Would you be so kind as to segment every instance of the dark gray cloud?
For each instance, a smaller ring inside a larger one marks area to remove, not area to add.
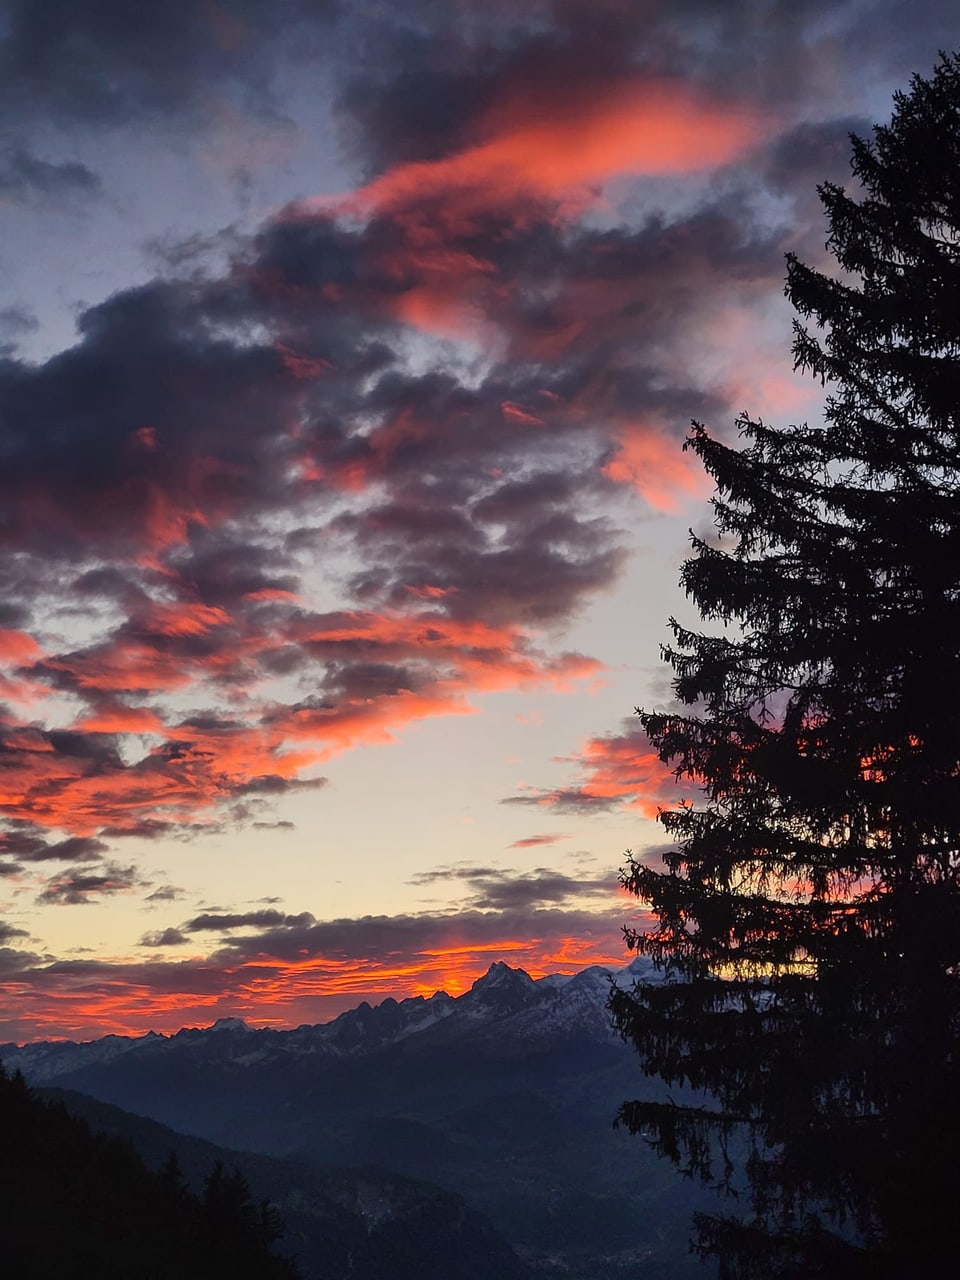
[[[71,867],[51,878],[37,897],[38,905],[83,905],[117,893],[128,892],[142,883],[136,867],[132,865],[124,867],[114,862],[103,863],[98,870],[82,867]]]
[[[115,548],[119,539],[164,539],[163,519],[190,519],[177,513],[219,510],[223,514],[281,498],[273,428],[284,397],[275,395],[284,381],[281,358],[268,346],[244,347],[206,333],[200,302],[190,287],[161,281],[113,297],[81,316],[81,344],[35,367],[8,360],[0,364],[0,404],[6,424],[4,495],[19,493],[1,531],[8,545],[86,556],[98,546]],[[27,509],[43,495],[57,504],[31,534]],[[218,467],[200,467],[203,456],[221,459]],[[242,441],[242,464],[227,465]]]
[[[817,184],[834,175],[839,180],[850,175],[851,135],[870,137],[872,121],[858,116],[815,122],[802,121],[793,128],[777,137],[767,152],[763,164],[763,177],[777,189],[789,191],[800,198],[813,200]]]
[[[607,796],[591,792],[582,787],[571,786],[537,790],[501,798],[501,804],[537,807],[548,807],[558,813],[584,816],[616,809],[622,806],[622,798],[618,796]]]
[[[300,926],[277,926],[252,934],[240,934],[221,941],[220,949],[210,958],[217,963],[239,956],[259,962],[304,960],[312,956],[343,962],[366,960],[388,965],[440,949],[498,943],[517,937],[534,940],[582,937],[618,932],[623,915],[623,907],[615,907],[607,913],[576,908],[532,907],[525,901],[494,910],[471,909],[446,913],[422,913],[394,916],[374,916],[318,922]]]
[[[23,848],[18,851],[18,855],[23,861],[34,862],[57,860],[79,863],[97,862],[109,847],[105,841],[92,837],[70,837],[49,844],[37,838],[32,849]]]
[[[262,605],[274,598],[296,595],[300,587],[299,575],[292,571],[289,561],[278,548],[231,539],[218,530],[199,530],[182,553],[175,552],[170,556],[183,588],[196,598],[231,609],[246,601],[256,600]]]
[[[50,200],[62,201],[98,193],[101,185],[99,177],[85,165],[78,162],[54,162],[46,160],[22,148],[5,148],[0,145],[0,197],[15,201]]]
[[[553,903],[557,904],[584,899],[609,901],[618,883],[614,874],[591,878],[570,876],[547,868],[538,868],[531,872],[512,875],[506,874],[474,880],[471,884],[473,892],[472,905],[481,910],[506,910],[530,908]]]
[[[218,964],[196,960],[135,962],[118,964],[95,959],[63,959],[44,963],[47,958],[25,952],[9,949],[0,953],[0,970],[6,964],[5,980],[27,983],[38,997],[60,993],[69,996],[79,992],[98,997],[103,996],[123,985],[161,995],[175,993],[181,995],[218,995],[224,991],[226,974]],[[274,970],[250,966],[249,976],[273,976]]]
[[[0,945],[5,944],[14,938],[19,937],[29,937],[28,931],[11,925],[0,919]]]
[[[6,0],[0,39],[0,98],[8,114],[31,114],[60,127],[127,125],[131,120],[200,119],[209,108],[211,93],[230,95],[238,105],[259,113],[275,113],[277,104],[270,88],[271,58],[277,54],[277,33],[289,32],[291,23],[305,22],[289,45],[291,51],[309,41],[309,29],[323,29],[338,8],[334,0],[227,0],[198,5],[191,0],[173,0],[165,5],[125,3],[121,0]],[[312,41],[303,54],[321,52]]]
[[[285,928],[300,928],[312,926],[315,922],[314,918],[308,911],[295,915],[290,915],[274,910],[268,909],[259,911],[240,913],[205,913],[191,919],[183,925],[184,930],[191,932],[227,930],[238,928],[266,928],[279,926]]]
[[[101,829],[101,835],[108,840],[136,838],[151,840],[182,838],[190,830],[178,823],[152,819],[125,818],[123,825],[106,824]],[[149,897],[164,897],[168,895],[179,896],[181,892],[167,886],[157,890],[155,895]]]
[[[169,885],[162,885],[151,893],[145,897],[145,901],[154,903],[159,902],[166,902],[179,900],[184,896],[184,892],[180,887]]]
[[[326,785],[327,779],[322,777],[310,779],[290,779],[274,774],[257,775],[239,784],[233,789],[233,794],[239,796],[254,795],[281,796],[292,792],[318,790]]]
[[[42,963],[44,957],[38,954],[24,951],[17,948],[0,946],[0,980],[7,981],[19,981],[35,966]]]
[[[189,941],[188,937],[178,929],[174,927],[168,927],[162,930],[150,931],[144,934],[140,939],[139,946],[143,947],[158,948],[185,944]]]
[[[46,843],[42,834],[34,829],[31,824],[22,821],[11,822],[8,828],[0,833],[0,852],[18,857],[30,857],[46,848]]]
[[[599,876],[575,876],[547,867],[539,867],[529,871],[467,866],[453,866],[431,870],[413,877],[411,883],[419,885],[462,885],[467,893],[465,904],[468,909],[483,911],[503,911],[540,908],[545,905],[570,904],[580,900],[593,900],[596,905],[603,902],[609,907],[618,885],[618,878],[613,872]]]
[[[39,322],[34,313],[22,304],[0,307],[0,338],[9,339],[16,338],[24,334],[36,331],[39,327]]]
[[[80,862],[97,862],[108,849],[107,842],[94,837],[69,837],[51,841],[43,830],[28,822],[13,822],[4,830],[0,830],[0,855],[10,855],[22,863],[30,864],[51,861]],[[7,767],[11,774],[15,772],[16,753],[8,752]],[[8,759],[12,754],[14,761]]]
[[[491,867],[464,865],[455,865],[447,867],[441,867],[418,873],[410,878],[409,883],[415,885],[425,885],[454,880],[470,880],[500,875],[500,870]]]

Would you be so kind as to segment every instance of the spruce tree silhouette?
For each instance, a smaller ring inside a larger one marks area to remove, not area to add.
[[[674,844],[661,869],[631,858],[622,876],[627,889],[652,905],[656,927],[627,939],[665,968],[670,982],[611,995],[615,1023],[640,1054],[645,1073],[704,1090],[702,1105],[624,1103],[618,1119],[695,1177],[739,1192],[729,1213],[698,1218],[693,1247],[718,1259],[721,1278],[838,1276],[916,1279],[949,1274],[957,1261],[953,1216],[960,1189],[960,846],[960,57],[942,55],[930,80],[916,77],[870,140],[852,138],[855,190],[820,187],[837,274],[822,274],[789,256],[786,292],[796,310],[794,363],[829,384],[824,423],[777,428],[743,416],[741,448],[727,447],[696,423],[688,442],[715,481],[716,540],[695,539],[680,580],[710,629],[695,632],[672,621],[673,642],[663,653],[673,668],[677,710],[638,713],[661,758],[703,795],[660,816]]]

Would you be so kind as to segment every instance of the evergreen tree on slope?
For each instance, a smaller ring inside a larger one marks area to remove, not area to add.
[[[629,941],[665,966],[675,981],[611,996],[616,1023],[640,1053],[646,1073],[705,1090],[703,1107],[625,1103],[620,1119],[696,1176],[741,1188],[734,1215],[698,1220],[696,1247],[719,1258],[721,1277],[948,1275],[956,1256],[952,1219],[960,1190],[960,1093],[960,59],[954,54],[896,98],[893,119],[869,140],[852,139],[856,194],[827,183],[820,189],[838,273],[827,276],[789,257],[786,293],[797,311],[794,362],[829,384],[824,424],[779,428],[743,417],[741,448],[726,447],[696,423],[689,443],[715,481],[716,541],[695,540],[681,582],[711,629],[700,634],[672,622],[677,712],[639,714],[662,759],[702,789],[703,800],[660,815],[674,843],[662,871],[631,860],[623,876],[628,889],[653,905],[655,929]]]

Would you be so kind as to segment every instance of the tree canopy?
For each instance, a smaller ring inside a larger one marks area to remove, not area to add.
[[[660,815],[673,844],[660,866],[630,859],[623,883],[652,907],[656,925],[628,941],[663,965],[672,981],[611,996],[616,1025],[638,1050],[646,1073],[703,1091],[695,1104],[623,1104],[620,1120],[692,1173],[737,1192],[730,1216],[699,1219],[695,1246],[720,1258],[720,1276],[933,1276],[955,1263],[951,1216],[960,1186],[960,1156],[943,1134],[960,1131],[960,307],[960,57],[942,55],[934,73],[896,96],[891,122],[852,142],[853,188],[820,187],[835,267],[828,275],[789,256],[786,292],[796,311],[793,360],[828,386],[823,422],[777,427],[744,415],[736,447],[695,424],[688,442],[715,482],[715,538],[695,538],[680,581],[706,624],[698,632],[671,620],[675,706],[638,714],[661,759],[702,795]]]

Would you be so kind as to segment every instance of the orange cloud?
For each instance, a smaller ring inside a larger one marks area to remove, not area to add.
[[[147,642],[134,641],[124,637],[96,649],[48,658],[43,665],[44,672],[65,677],[78,691],[89,693],[144,693],[173,690],[189,683],[191,675],[188,665],[174,654],[162,652]]]
[[[42,651],[33,637],[21,631],[9,629],[0,629],[0,665],[12,669],[17,674],[6,675],[0,672],[0,697],[28,708],[47,696],[48,690],[32,678],[25,678],[21,670],[43,659]]]
[[[305,770],[362,744],[394,742],[401,727],[429,717],[472,714],[471,696],[511,688],[545,686],[561,692],[599,673],[600,663],[576,652],[552,656],[534,647],[523,627],[447,617],[441,610],[419,607],[413,612],[343,611],[326,615],[294,614],[277,622],[281,635],[242,630],[223,608],[198,604],[149,604],[109,641],[79,653],[51,656],[36,667],[39,674],[91,703],[60,736],[10,719],[0,730],[6,763],[0,783],[0,813],[83,836],[103,828],[129,832],[150,818],[184,826],[214,822],[216,809],[250,793],[272,794],[301,783]],[[161,702],[145,707],[131,695],[154,697],[205,682],[242,677],[247,695],[242,716],[206,714],[174,721]],[[262,676],[261,655],[283,643],[297,669],[320,668],[323,697],[294,704],[256,702],[251,691]],[[118,749],[117,735],[150,735],[158,740],[133,764]],[[369,685],[368,665],[393,667],[398,686]]]
[[[564,654],[552,659],[530,647],[525,629],[514,625],[495,626],[478,619],[451,618],[436,610],[409,614],[346,611],[305,620],[293,634],[299,644],[323,657],[428,662],[437,675],[431,686],[448,697],[474,691],[488,692],[542,682],[560,690],[569,687],[571,681],[595,675],[602,669],[599,662],[580,654]]]
[[[6,629],[0,629],[0,663],[7,665],[25,665],[38,660],[41,655],[40,647],[32,637],[21,631]]]
[[[603,468],[603,474],[614,483],[633,487],[658,511],[669,513],[677,512],[680,497],[700,499],[710,492],[710,481],[698,459],[688,452],[684,452],[680,443],[643,423],[625,425],[619,432],[617,450]]]
[[[676,795],[676,781],[669,766],[664,764],[642,734],[590,738],[575,759],[587,774],[582,788],[586,794],[603,800],[623,799],[627,807],[640,810],[645,817],[655,817],[661,806]]]
[[[90,733],[115,734],[129,733],[138,734],[155,734],[164,732],[164,723],[160,716],[150,708],[111,702],[98,707],[89,714],[79,717],[71,727],[79,732]]]
[[[283,601],[297,603],[301,598],[295,593],[281,588],[264,588],[244,593],[242,598],[246,602],[256,603],[270,601]]]
[[[156,694],[176,690],[205,679],[221,680],[243,677],[252,682],[256,676],[256,656],[277,643],[272,630],[261,631],[237,623],[224,608],[196,603],[161,604],[154,602],[132,613],[127,622],[105,641],[74,653],[51,655],[35,667],[36,675],[54,680],[90,699],[137,693]]]
[[[360,745],[379,745],[397,742],[396,732],[408,724],[434,716],[473,714],[474,709],[455,691],[439,691],[423,693],[403,690],[374,699],[341,700],[336,706],[306,706],[279,709],[276,722],[285,740],[300,740],[319,744],[313,757],[321,762]]]
[[[507,420],[523,425],[538,426],[545,426],[544,420],[540,417],[533,414],[516,403],[509,401],[503,401],[500,407],[502,416]]]
[[[519,794],[507,798],[506,803],[534,805],[562,812],[584,812],[623,807],[638,810],[645,818],[655,818],[661,809],[677,802],[683,793],[669,766],[661,761],[641,729],[632,728],[621,734],[590,738],[574,757],[560,758],[560,762],[574,764],[580,772],[579,780],[566,787],[547,789],[524,786]]]
[[[665,80],[592,86],[590,95],[574,94],[545,103],[521,92],[503,101],[479,124],[477,142],[441,159],[397,165],[341,203],[359,213],[390,210],[457,190],[472,190],[485,205],[512,201],[524,194],[551,198],[574,197],[577,190],[622,174],[662,175],[693,172],[728,163],[762,135],[760,120],[745,109],[706,100],[681,83]]]
[[[230,615],[222,608],[195,603],[178,603],[169,605],[151,602],[139,621],[150,631],[166,636],[198,636],[206,634],[216,627],[224,626],[231,621]]]
[[[570,222],[597,200],[595,186],[619,175],[662,175],[707,170],[736,158],[772,126],[745,108],[710,100],[679,80],[634,80],[565,86],[562,96],[524,87],[507,94],[474,125],[473,134],[459,149],[435,160],[400,163],[348,196],[310,198],[295,203],[282,216],[292,221],[317,215],[389,219],[393,234],[387,247],[374,251],[374,260],[387,285],[375,301],[368,296],[364,301],[425,332],[449,338],[485,340],[497,333],[496,313],[511,310],[511,282],[500,278],[495,263],[474,250],[478,240],[510,238],[537,222]],[[540,357],[553,356],[582,331],[586,322],[581,308],[559,331],[539,335]],[[503,220],[494,234],[487,223],[491,214]]]
[[[289,750],[279,729],[217,722],[210,726],[188,722],[171,727],[162,725],[146,710],[109,705],[75,727],[75,731],[54,736],[29,726],[5,726],[0,732],[6,762],[0,782],[0,812],[46,827],[65,830],[80,836],[91,835],[109,826],[114,832],[136,829],[144,819],[187,825],[213,820],[212,809],[248,792],[278,790],[286,781],[294,781],[324,754],[316,750]],[[127,765],[117,753],[112,735],[116,732],[163,733],[165,739],[135,764]]]
[[[176,501],[156,484],[148,483],[142,487],[142,522],[144,536],[149,549],[142,558],[145,565],[155,564],[154,556],[163,550],[186,542],[190,524],[205,525],[209,522],[207,515],[197,507],[184,505]]]

